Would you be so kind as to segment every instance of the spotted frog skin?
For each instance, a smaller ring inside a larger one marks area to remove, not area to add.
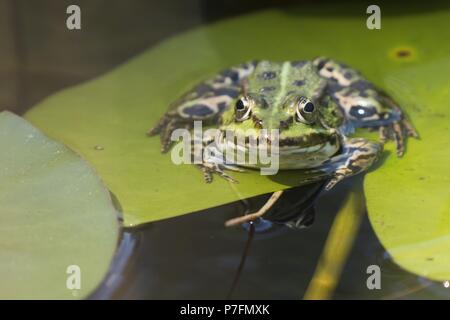
[[[390,139],[395,140],[398,157],[404,154],[404,142],[407,136],[418,137],[416,133],[397,104],[382,91],[378,89],[352,68],[328,58],[319,57],[311,61],[289,61],[283,62],[261,61],[252,61],[230,68],[199,84],[176,101],[161,119],[148,133],[151,136],[159,134],[161,138],[162,153],[169,151],[172,144],[170,137],[173,131],[178,128],[192,129],[195,120],[201,120],[206,125],[216,126],[223,133],[231,131],[238,136],[248,129],[258,132],[263,129],[279,129],[279,166],[281,170],[298,169],[314,172],[323,177],[330,178],[325,189],[330,189],[338,182],[345,178],[367,170],[377,159],[385,142]],[[196,164],[203,172],[206,183],[211,181],[214,173],[230,181],[237,182],[223,170],[228,169],[242,171],[236,166],[216,160],[204,159],[203,164]],[[380,143],[360,138],[348,138],[359,127],[379,130]]]

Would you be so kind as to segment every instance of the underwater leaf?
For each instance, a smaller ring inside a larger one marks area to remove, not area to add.
[[[391,153],[380,166],[365,178],[365,189],[370,220],[380,240],[396,262],[407,270],[431,279],[443,281],[450,279],[450,147],[450,77],[450,59],[423,64],[386,76],[385,84],[393,91],[398,102],[409,107],[409,114],[421,137],[419,141],[409,140],[405,156],[401,159],[397,159],[392,145],[387,145],[386,150]]]
[[[419,141],[409,141],[404,159],[396,159],[395,153],[385,153],[384,160],[366,175],[365,187],[370,218],[381,241],[397,262],[409,271],[439,279],[450,273],[450,242],[445,240],[450,231],[448,189],[448,114],[449,88],[441,62],[449,60],[449,42],[436,42],[436,31],[443,40],[450,37],[450,12],[446,10],[424,11],[410,3],[408,9],[417,12],[406,19],[395,15],[404,11],[403,4],[383,4],[382,31],[366,29],[365,3],[349,7],[339,2],[316,8],[305,5],[291,8],[263,11],[203,26],[167,40],[134,58],[103,76],[52,96],[30,110],[26,116],[30,121],[50,135],[67,144],[92,163],[111,191],[116,195],[122,206],[126,225],[133,225],[175,216],[223,204],[239,199],[302,184],[302,175],[296,171],[284,172],[276,176],[261,176],[257,172],[229,173],[241,183],[232,185],[217,177],[211,185],[204,183],[197,168],[187,165],[176,166],[171,161],[170,154],[161,155],[159,137],[148,138],[145,134],[158,120],[170,103],[197,82],[228,66],[254,59],[287,60],[309,59],[321,55],[329,56],[351,65],[362,72],[368,79],[392,95],[408,113],[423,139]],[[433,71],[418,68],[421,64],[434,65]],[[416,264],[416,254],[426,259]],[[385,150],[392,151],[393,143],[388,143]]]
[[[90,166],[76,154],[63,145],[50,139],[23,119],[8,112],[0,112],[0,275],[1,279],[0,292],[0,299],[76,299],[85,297],[91,293],[103,279],[107,272],[114,253],[118,239],[118,219],[108,191]]]

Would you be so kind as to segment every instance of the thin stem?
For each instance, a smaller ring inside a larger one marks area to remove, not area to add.
[[[231,287],[226,298],[227,300],[230,299],[236,288],[246,261],[254,235],[255,231],[255,227],[253,222],[250,222],[250,228],[249,228],[247,241],[242,255],[241,258],[239,266],[236,273]]]

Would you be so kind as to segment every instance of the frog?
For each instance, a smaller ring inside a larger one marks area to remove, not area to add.
[[[278,130],[279,158],[279,170],[302,170],[313,174],[318,178],[328,179],[325,189],[330,190],[339,182],[351,176],[367,171],[380,157],[384,144],[391,140],[395,141],[397,157],[403,157],[405,150],[405,142],[408,137],[419,138],[418,134],[400,107],[390,96],[370,82],[358,71],[343,63],[327,57],[318,57],[308,60],[282,61],[259,60],[248,61],[226,69],[200,82],[172,103],[168,110],[148,132],[149,136],[159,135],[161,140],[161,153],[167,153],[174,144],[170,136],[178,128],[192,129],[196,121],[218,128],[221,133],[231,132],[238,136],[247,129],[252,129],[257,134],[265,130]],[[212,183],[214,174],[234,183],[239,182],[226,171],[242,171],[257,167],[225,162],[217,157],[203,157],[202,162],[195,165],[202,171],[205,182]],[[368,130],[378,130],[379,134],[378,142],[360,137],[350,137],[358,128],[364,128]]]

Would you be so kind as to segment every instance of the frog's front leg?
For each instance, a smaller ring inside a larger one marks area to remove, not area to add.
[[[220,147],[220,135],[210,134],[206,131],[203,137],[195,137],[191,149],[191,154],[194,155],[194,159],[198,159],[196,166],[202,171],[204,179],[206,183],[212,183],[214,174],[215,174],[232,183],[238,183],[238,181],[226,173],[224,170],[228,170],[238,172],[244,172],[245,170],[240,168],[233,164],[226,163],[225,159]],[[195,141],[197,141],[197,145],[201,144],[202,148],[195,147]]]
[[[161,152],[166,153],[172,145],[171,135],[174,130],[180,128],[192,129],[194,125],[194,121],[202,121],[204,125],[215,124],[218,120],[223,112],[230,104],[234,99],[242,93],[244,80],[254,71],[257,61],[252,61],[235,66],[225,70],[215,76],[200,83],[181,97],[172,103],[168,110],[147,134],[151,136],[159,134],[161,139]]]
[[[345,178],[352,176],[365,171],[377,160],[383,149],[383,145],[363,138],[355,138],[351,139],[345,139],[341,153],[333,157],[329,160],[319,169],[329,173],[333,176],[326,185],[324,189],[329,190]]]
[[[400,108],[391,98],[384,94],[380,92],[380,100],[393,111],[394,109],[396,113],[400,115],[399,119],[394,121],[391,123],[387,122],[379,126],[379,131],[380,141],[383,143],[392,138],[396,141],[397,156],[400,157],[404,154],[405,148],[404,143],[405,137],[412,137],[418,139],[419,136],[415,129],[402,112]]]

